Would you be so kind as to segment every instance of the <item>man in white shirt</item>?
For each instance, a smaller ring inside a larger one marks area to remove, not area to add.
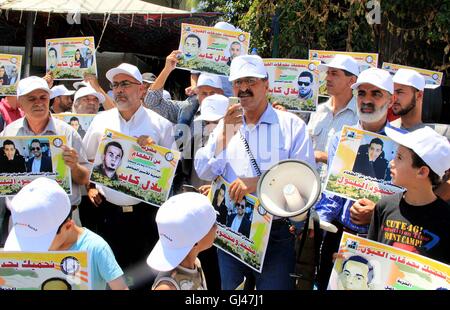
[[[103,209],[101,213],[103,226],[98,228],[99,232],[111,246],[119,263],[124,270],[126,275],[133,278],[134,283],[129,283],[133,288],[151,287],[153,279],[146,279],[151,273],[137,269],[146,267],[145,259],[158,239],[158,235],[155,220],[157,208],[122,193],[98,185],[90,184],[88,191],[88,195],[94,206],[99,206]],[[99,114],[94,118],[83,140],[89,161],[94,160],[101,139],[106,128],[120,132],[126,135],[138,138],[138,143],[143,146],[152,143],[171,149],[176,149],[171,123],[156,113],[142,106],[141,100],[145,87],[142,82],[142,76],[138,68],[133,65],[124,63],[106,72],[106,76],[110,82],[117,107]]]

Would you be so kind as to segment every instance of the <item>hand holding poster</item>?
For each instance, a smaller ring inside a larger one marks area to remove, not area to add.
[[[75,37],[71,38],[46,39],[46,71],[52,71],[55,80],[74,80],[83,79],[83,74],[88,73],[97,76],[97,71],[95,50],[94,37]]]
[[[378,63],[378,53],[367,53],[345,52],[330,51],[318,50],[309,50],[309,59],[314,60],[321,61],[319,62],[327,64],[338,54],[342,54],[347,55],[352,57],[356,60],[359,65],[360,72],[372,67],[376,68]],[[326,71],[321,71],[319,75],[319,95],[327,95],[326,80]]]
[[[391,181],[389,162],[394,157],[397,146],[390,138],[367,131],[346,126],[344,126],[336,153],[330,168],[325,190],[333,194],[354,200],[362,198],[366,198],[376,203],[379,200],[384,196],[388,196],[403,191],[400,187],[393,185]]]
[[[137,139],[112,130],[106,129],[103,137],[99,145],[90,179],[91,181],[102,185],[153,205],[160,206],[168,197],[178,161],[181,153],[153,144],[142,147],[137,143]]]
[[[289,110],[294,111],[315,111],[317,107],[319,79],[317,67],[319,63],[318,61],[286,59],[263,59],[269,76],[269,98],[270,102],[277,102]]]
[[[183,69],[196,70],[221,75],[229,75],[229,67],[233,58],[240,55],[244,55],[248,54],[249,43],[251,34],[244,32],[225,30],[183,23],[181,27],[181,37],[179,46],[179,50],[183,52],[182,57],[179,61],[177,67]]]
[[[7,96],[16,95],[17,85],[20,79],[21,68],[22,62],[22,56],[18,55],[0,54],[0,95],[5,95]]]
[[[48,252],[6,252],[0,251],[0,290],[88,290],[92,288],[91,275],[87,252],[62,251]]]
[[[328,290],[450,290],[450,266],[412,252],[390,246],[350,234],[344,232],[339,247],[338,257],[335,262],[328,286]]]
[[[424,77],[425,81],[426,87],[433,88],[439,87],[441,85],[443,78],[443,72],[429,70],[418,68],[401,65],[385,62],[383,62],[382,69],[386,70],[392,74],[390,75],[394,75],[400,68],[415,70],[416,71]]]
[[[92,121],[96,114],[85,114],[65,113],[61,113],[59,114],[52,114],[53,117],[61,120],[72,126],[78,133],[83,139]]]
[[[272,220],[272,216],[263,209],[257,198],[251,195],[246,195],[242,201],[237,203],[230,200],[229,193],[229,185],[222,177],[218,177],[212,184],[209,196],[212,202],[213,206],[219,213],[217,221],[218,229],[214,245],[228,254],[234,257],[258,272],[262,272],[263,263],[268,243]]]
[[[12,196],[18,193],[21,188],[35,179],[42,176],[54,179],[58,182],[69,195],[71,194],[71,175],[70,168],[64,164],[62,145],[66,144],[66,136],[15,136],[13,137],[0,137],[0,197]]]

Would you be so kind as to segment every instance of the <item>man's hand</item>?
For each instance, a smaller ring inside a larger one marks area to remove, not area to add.
[[[90,84],[91,87],[97,91],[99,91],[99,89],[102,89],[100,85],[99,84],[97,77],[94,75],[86,72],[83,76],[84,77],[84,81]]]
[[[211,189],[211,185],[202,185],[204,186],[200,186],[198,189],[200,193],[206,196],[208,195]]]
[[[218,141],[217,139],[215,154],[216,156],[222,152],[227,146],[227,145],[231,139],[236,133],[242,125],[242,108],[240,104],[236,104],[229,106],[223,120],[223,127],[222,134],[218,136]]]
[[[44,77],[43,78],[47,83],[50,89],[51,88],[53,87],[54,80],[53,73],[52,71],[48,71]]]
[[[70,167],[71,170],[77,168],[78,164],[78,160],[79,160],[77,151],[73,148],[63,145],[61,147],[63,151],[63,159],[65,164]]]
[[[87,194],[90,200],[94,206],[99,207],[100,204],[102,203],[103,199],[102,195],[99,192],[95,187],[89,187],[87,190]]]
[[[154,142],[152,138],[146,135],[142,135],[138,137],[137,142],[141,147],[143,147],[147,145],[154,144]]]
[[[315,160],[317,163],[321,162],[327,164],[328,158],[328,154],[326,152],[320,151],[314,151]]]
[[[375,203],[372,201],[368,199],[364,198],[358,200],[354,203],[350,209],[350,216],[351,220],[354,224],[361,225],[365,225],[370,224],[372,215],[375,207]]]
[[[273,102],[272,105],[273,108],[279,110],[283,111],[287,111],[287,109],[279,103],[277,102]]]
[[[185,94],[190,97],[191,96],[195,95],[195,88],[197,87],[192,86],[188,86],[190,87],[185,88]]]
[[[164,69],[168,69],[168,70],[172,71],[175,69],[178,62],[177,56],[178,54],[182,54],[182,51],[178,50],[174,50],[176,51],[172,51],[166,58],[165,66]]]
[[[229,195],[232,201],[238,202],[242,201],[242,200],[246,194],[250,194],[251,193],[256,192],[257,182],[258,184],[259,177],[254,177],[250,178],[238,178],[230,184],[229,193]]]

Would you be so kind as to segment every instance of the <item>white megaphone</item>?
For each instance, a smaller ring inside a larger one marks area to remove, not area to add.
[[[305,220],[307,216],[307,211],[318,201],[321,191],[321,184],[319,176],[315,169],[306,162],[297,160],[283,160],[273,166],[260,176],[257,187],[257,195],[263,208],[268,212],[276,216],[287,218],[294,222],[300,222]],[[333,233],[337,232],[337,228],[333,224],[320,220],[320,228]],[[313,221],[311,216],[308,228],[313,229]]]

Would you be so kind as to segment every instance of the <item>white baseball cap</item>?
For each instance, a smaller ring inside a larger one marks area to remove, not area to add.
[[[59,227],[68,216],[71,209],[71,205],[68,195],[58,183],[51,179],[40,177],[23,187],[14,197],[11,202],[12,228],[9,234],[4,247],[4,251],[48,251]]]
[[[326,71],[329,67],[344,70],[349,72],[357,76],[359,75],[359,67],[357,61],[352,57],[348,55],[340,54],[336,54],[334,58],[327,64],[319,64],[318,69],[322,71]]]
[[[45,91],[49,93],[50,97],[52,94],[52,92],[49,87],[47,83],[43,78],[35,76],[31,76],[20,80],[17,87],[17,97],[19,97],[27,94],[35,90],[40,89]]]
[[[85,96],[92,95],[96,97],[99,101],[99,103],[103,103],[105,101],[105,97],[90,86],[86,86],[88,87],[83,87],[81,88],[75,93],[74,100],[75,101]]]
[[[56,86],[55,86],[51,89],[52,93],[50,96],[50,100],[51,99],[61,96],[70,96],[74,94],[75,92],[76,91],[71,91],[67,89],[64,85],[58,85]]]
[[[394,128],[386,127],[385,129],[386,135],[397,143],[413,150],[436,174],[442,178],[447,170],[450,169],[450,144],[446,137],[439,134],[430,127],[427,126],[410,132],[404,132]]]
[[[214,28],[223,30],[236,31],[237,31],[236,27],[229,23],[222,21],[218,22],[214,25]]]
[[[157,78],[154,74],[150,72],[147,72],[142,74],[142,81],[147,83],[151,84],[155,83],[156,78]]]
[[[390,93],[390,94],[394,94],[394,89],[392,77],[388,71],[382,69],[376,68],[370,68],[361,72],[359,75],[356,83],[352,84],[351,88],[356,90],[358,86],[365,83],[373,85]]]
[[[217,214],[208,198],[200,193],[187,192],[173,196],[163,203],[159,209],[156,216],[156,221],[160,238],[154,247],[147,259],[147,264],[152,268],[159,271],[168,271],[173,269],[181,263],[191,250],[195,244],[203,238],[210,230],[215,223]]]
[[[198,79],[197,83],[197,87],[204,86],[209,86],[214,88],[223,89],[223,86],[221,80],[219,76],[205,73],[201,73]]]
[[[228,108],[229,102],[228,98],[222,95],[218,94],[214,94],[205,98],[202,102],[200,109],[200,116],[194,120],[217,121],[222,118],[223,118]]]
[[[125,74],[131,76],[142,84],[143,81],[142,76],[139,70],[136,66],[127,63],[123,63],[118,66],[118,67],[108,70],[106,74],[107,79],[112,83],[113,81],[114,76],[118,74]]]
[[[75,90],[77,90],[82,87],[90,86],[90,83],[88,82],[83,81],[80,81],[73,83],[73,86]]]
[[[240,55],[242,56],[235,57],[232,61],[230,67],[230,72],[229,81],[231,82],[235,80],[243,77],[247,77],[266,78],[267,76],[267,71],[264,65],[263,61],[261,57],[257,55]]]
[[[396,83],[413,87],[420,91],[423,91],[425,86],[425,80],[423,76],[416,71],[411,69],[400,68],[395,74],[393,77],[393,82]]]

